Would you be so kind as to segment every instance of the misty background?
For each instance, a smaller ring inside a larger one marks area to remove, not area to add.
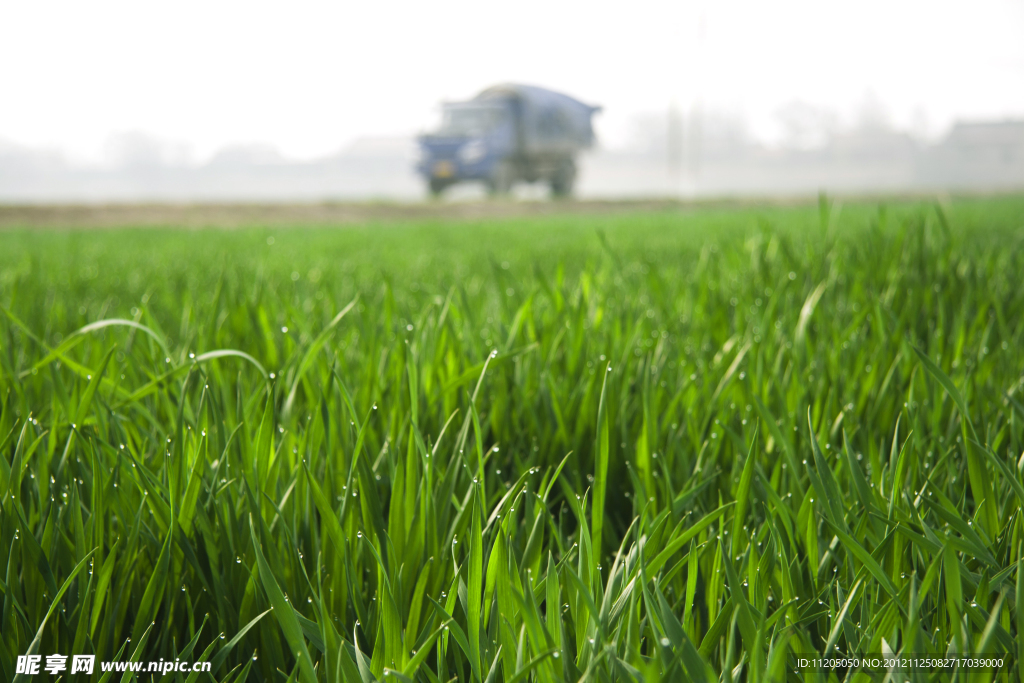
[[[414,173],[417,134],[436,124],[440,101],[466,99],[495,82],[523,82],[554,88],[604,108],[594,121],[599,144],[581,157],[577,195],[587,197],[774,195],[952,190],[1001,191],[1024,189],[1024,1],[815,3],[799,0],[672,3],[638,0],[629,6],[526,0],[511,7],[467,2],[362,4],[307,2],[283,5],[238,2],[151,4],[105,1],[86,6],[70,2],[10,3],[0,7],[0,202],[403,200],[423,198],[423,183]],[[483,196],[482,188],[460,185],[450,195],[456,199]],[[517,189],[522,197],[546,197],[543,187]]]

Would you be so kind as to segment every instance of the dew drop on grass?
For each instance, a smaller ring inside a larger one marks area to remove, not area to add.
[[[664,638],[661,638],[660,642],[663,647],[669,647],[671,644],[670,640],[666,637],[662,637]]]

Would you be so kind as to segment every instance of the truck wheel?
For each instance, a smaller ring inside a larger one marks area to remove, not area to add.
[[[445,181],[435,178],[431,178],[429,182],[429,191],[431,196],[436,198],[441,196],[441,195],[448,185]]]
[[[488,193],[493,196],[507,195],[510,191],[515,180],[515,170],[510,162],[503,161],[498,163],[487,182]]]
[[[576,174],[576,169],[574,164],[571,160],[565,162],[555,171],[550,180],[551,193],[553,197],[565,197],[571,195],[574,185]]]

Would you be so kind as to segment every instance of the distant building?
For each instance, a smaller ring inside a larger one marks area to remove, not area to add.
[[[924,184],[932,186],[990,189],[1019,188],[1024,184],[1024,120],[1006,120],[991,122],[957,122],[948,135],[937,145],[925,151],[918,169],[918,178]]]
[[[993,122],[971,123],[957,122],[943,143],[944,147],[960,155],[965,161],[987,163],[1009,166],[1024,161],[1024,120],[1008,120]]]

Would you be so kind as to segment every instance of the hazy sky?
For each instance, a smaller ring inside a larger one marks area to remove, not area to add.
[[[551,86],[605,107],[597,122],[605,144],[622,143],[637,112],[665,111],[674,100],[684,111],[695,105],[742,114],[758,136],[770,139],[778,134],[778,109],[794,100],[834,110],[851,123],[869,101],[883,102],[894,124],[940,132],[954,119],[1024,116],[1024,0],[811,2],[801,0],[693,2],[565,2],[518,0],[514,3],[454,2],[152,2],[0,1],[0,141],[62,149],[80,159],[98,159],[112,133],[137,130],[187,144],[197,161],[226,144],[268,142],[292,157],[307,158],[333,153],[360,136],[409,134],[429,125],[440,99],[467,97],[495,82],[516,81]]]

